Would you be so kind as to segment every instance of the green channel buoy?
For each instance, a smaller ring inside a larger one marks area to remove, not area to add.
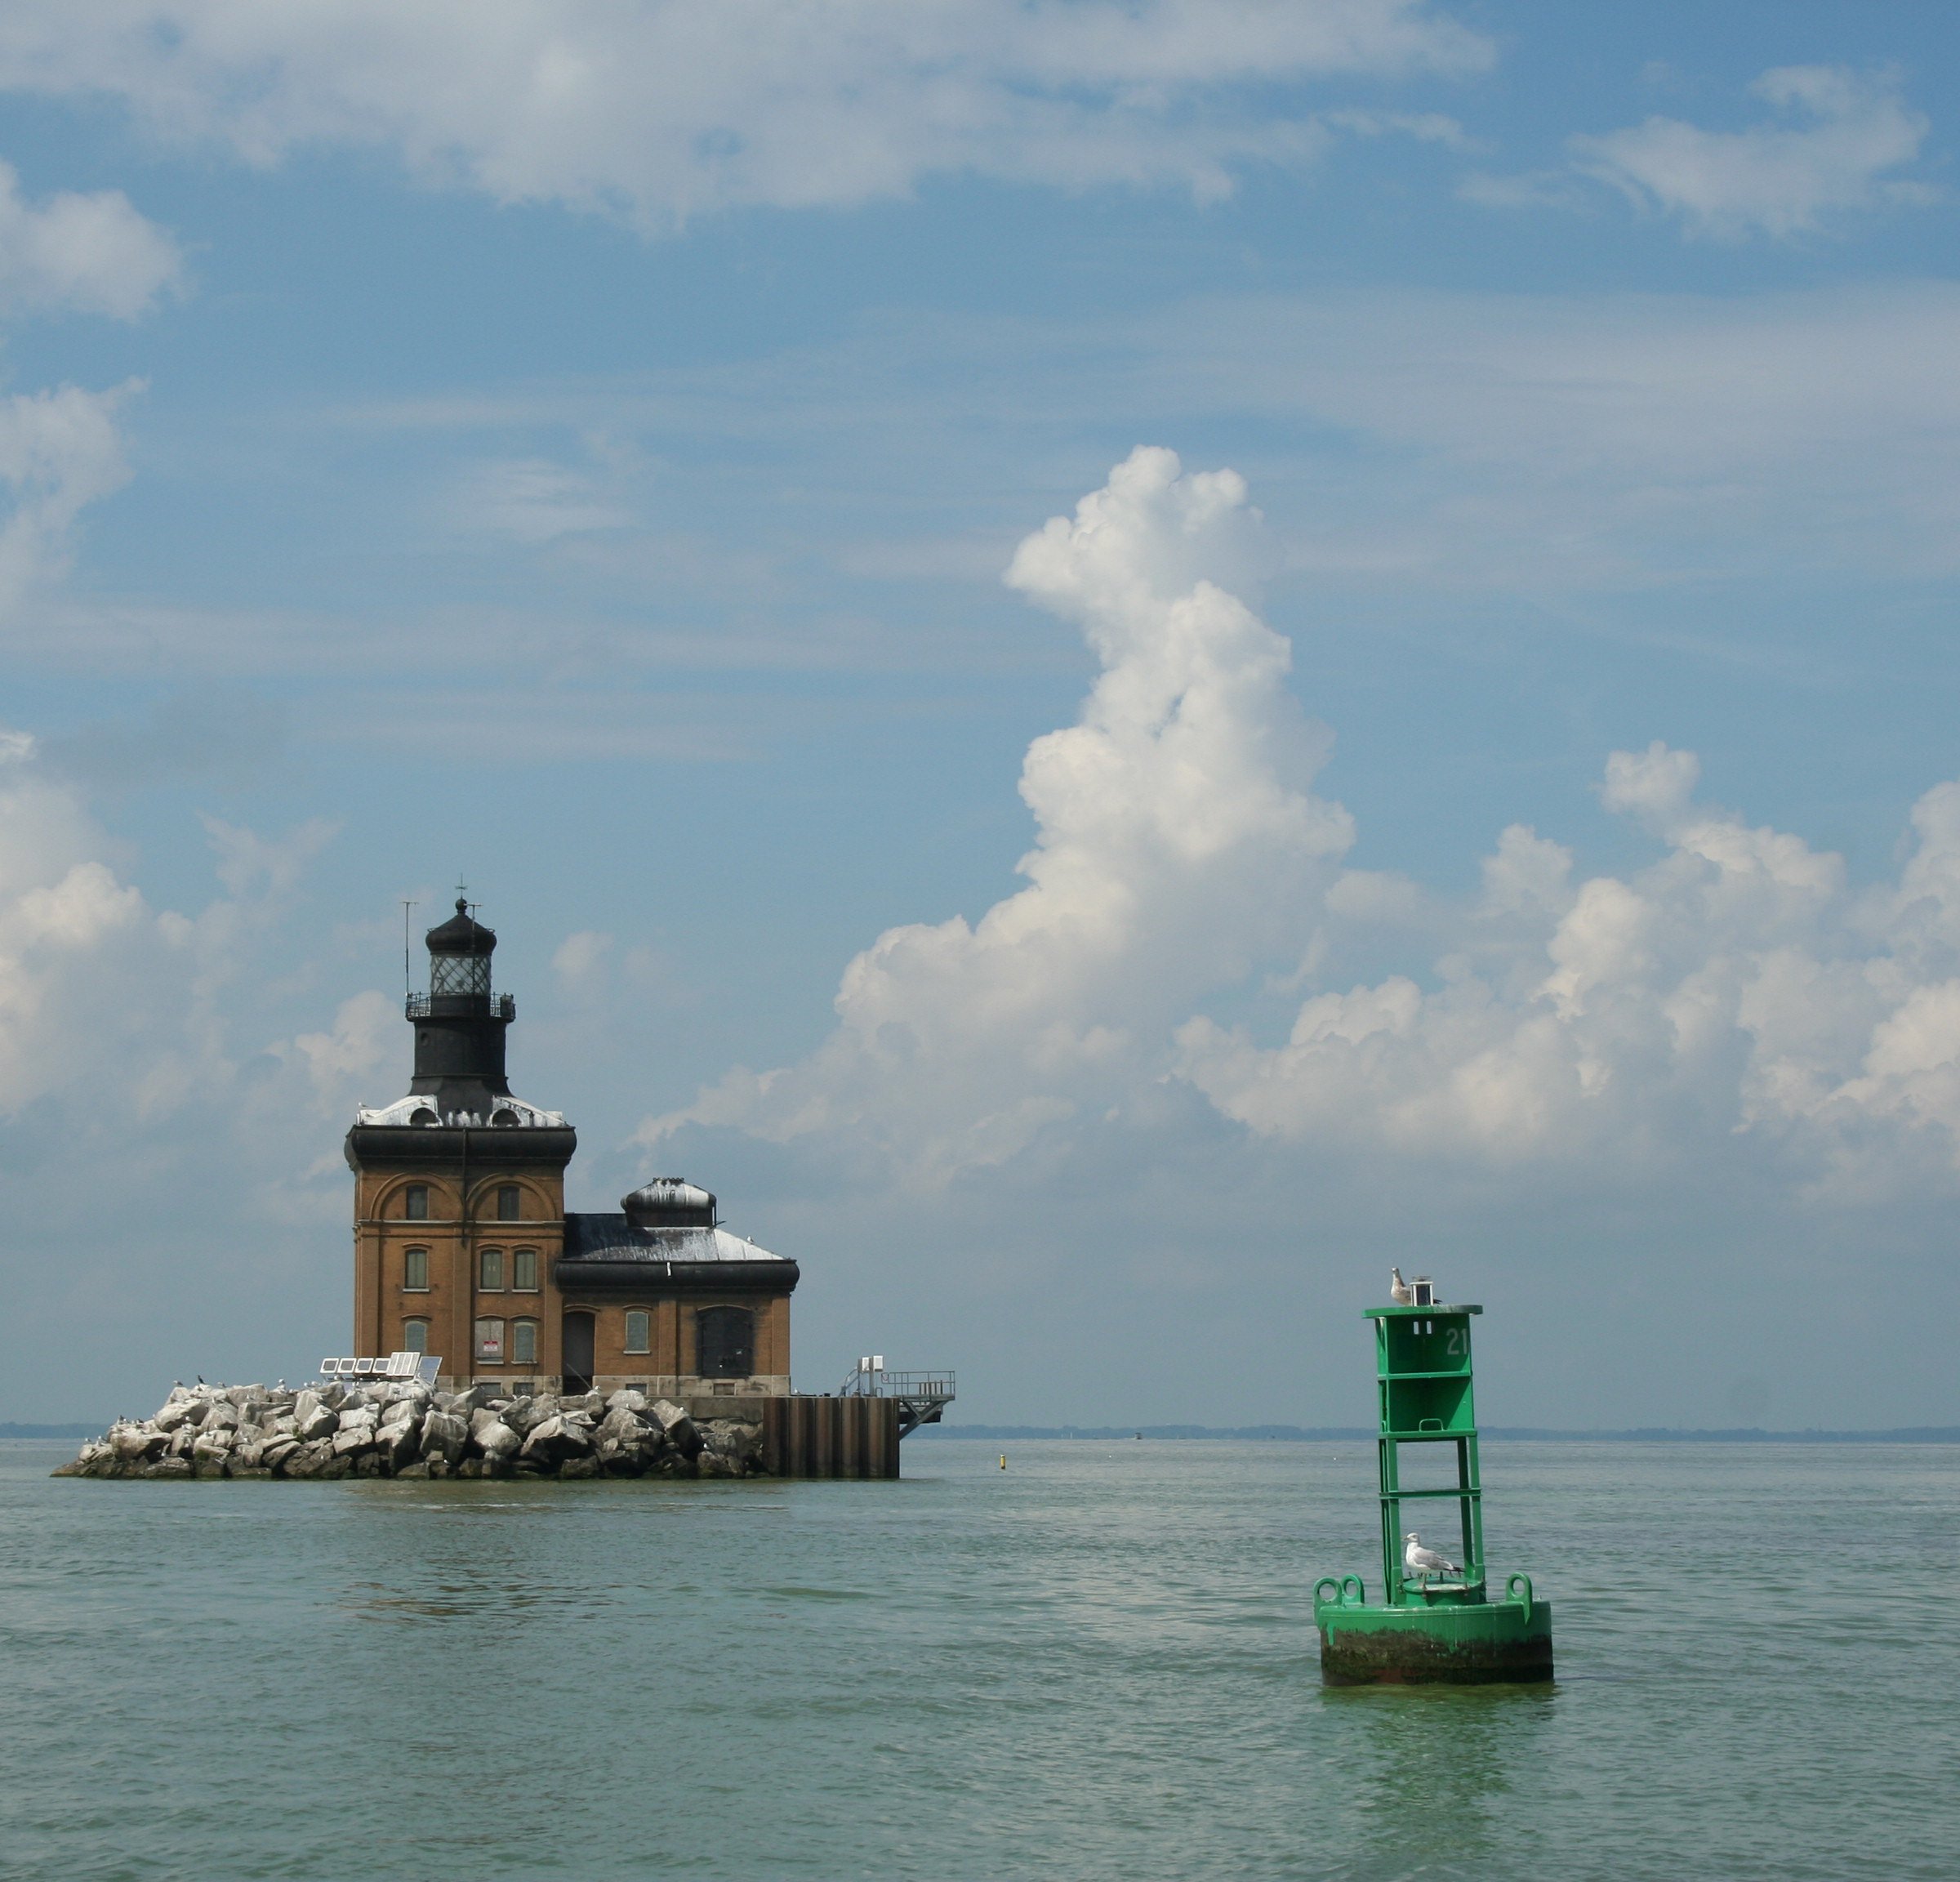
[[[1375,1325],[1379,1423],[1378,1447],[1384,1603],[1370,1606],[1359,1575],[1321,1577],[1313,1597],[1324,1679],[1330,1684],[1540,1682],[1553,1677],[1550,1604],[1535,1599],[1529,1575],[1511,1572],[1498,1599],[1490,1598],[1483,1549],[1481,1485],[1469,1322],[1481,1306],[1423,1304],[1366,1309]],[[1454,1483],[1405,1487],[1402,1448],[1406,1446],[1454,1447]],[[1453,1505],[1457,1519],[1453,1534],[1440,1527]],[[1428,1284],[1417,1282],[1419,1302]]]

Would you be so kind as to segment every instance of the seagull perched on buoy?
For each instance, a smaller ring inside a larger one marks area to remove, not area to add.
[[[1405,1535],[1405,1568],[1410,1575],[1425,1578],[1441,1573],[1461,1574],[1461,1569],[1441,1554],[1421,1545],[1418,1532],[1410,1532]]]
[[[1414,1303],[1414,1290],[1402,1278],[1398,1266],[1392,1266],[1391,1300],[1396,1305],[1408,1305]]]

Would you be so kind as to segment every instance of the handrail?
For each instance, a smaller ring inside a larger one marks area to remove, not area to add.
[[[839,1389],[839,1396],[942,1398],[950,1401],[955,1398],[955,1374],[951,1370],[913,1372],[881,1371],[853,1371]]]

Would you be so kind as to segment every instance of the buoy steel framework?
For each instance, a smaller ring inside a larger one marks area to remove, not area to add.
[[[1361,1576],[1324,1577],[1316,1586],[1314,1604],[1324,1679],[1332,1684],[1537,1682],[1553,1677],[1550,1604],[1535,1599],[1529,1575],[1515,1572],[1507,1577],[1502,1599],[1489,1599],[1483,1550],[1481,1481],[1474,1407],[1470,1321],[1481,1306],[1424,1304],[1369,1309],[1365,1316],[1375,1322],[1379,1425],[1377,1444],[1385,1602],[1371,1607]],[[1445,1577],[1411,1572],[1404,1564],[1405,1535],[1424,1527],[1415,1512],[1443,1514],[1454,1503],[1458,1536],[1426,1536],[1425,1545],[1461,1564],[1459,1572]],[[1455,1484],[1404,1487],[1401,1450],[1405,1445],[1454,1447]]]

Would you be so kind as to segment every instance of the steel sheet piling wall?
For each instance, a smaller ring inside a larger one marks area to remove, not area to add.
[[[764,1403],[764,1463],[770,1474],[793,1478],[894,1478],[899,1476],[898,1403],[893,1399],[870,1397],[791,1397],[768,1398]]]

